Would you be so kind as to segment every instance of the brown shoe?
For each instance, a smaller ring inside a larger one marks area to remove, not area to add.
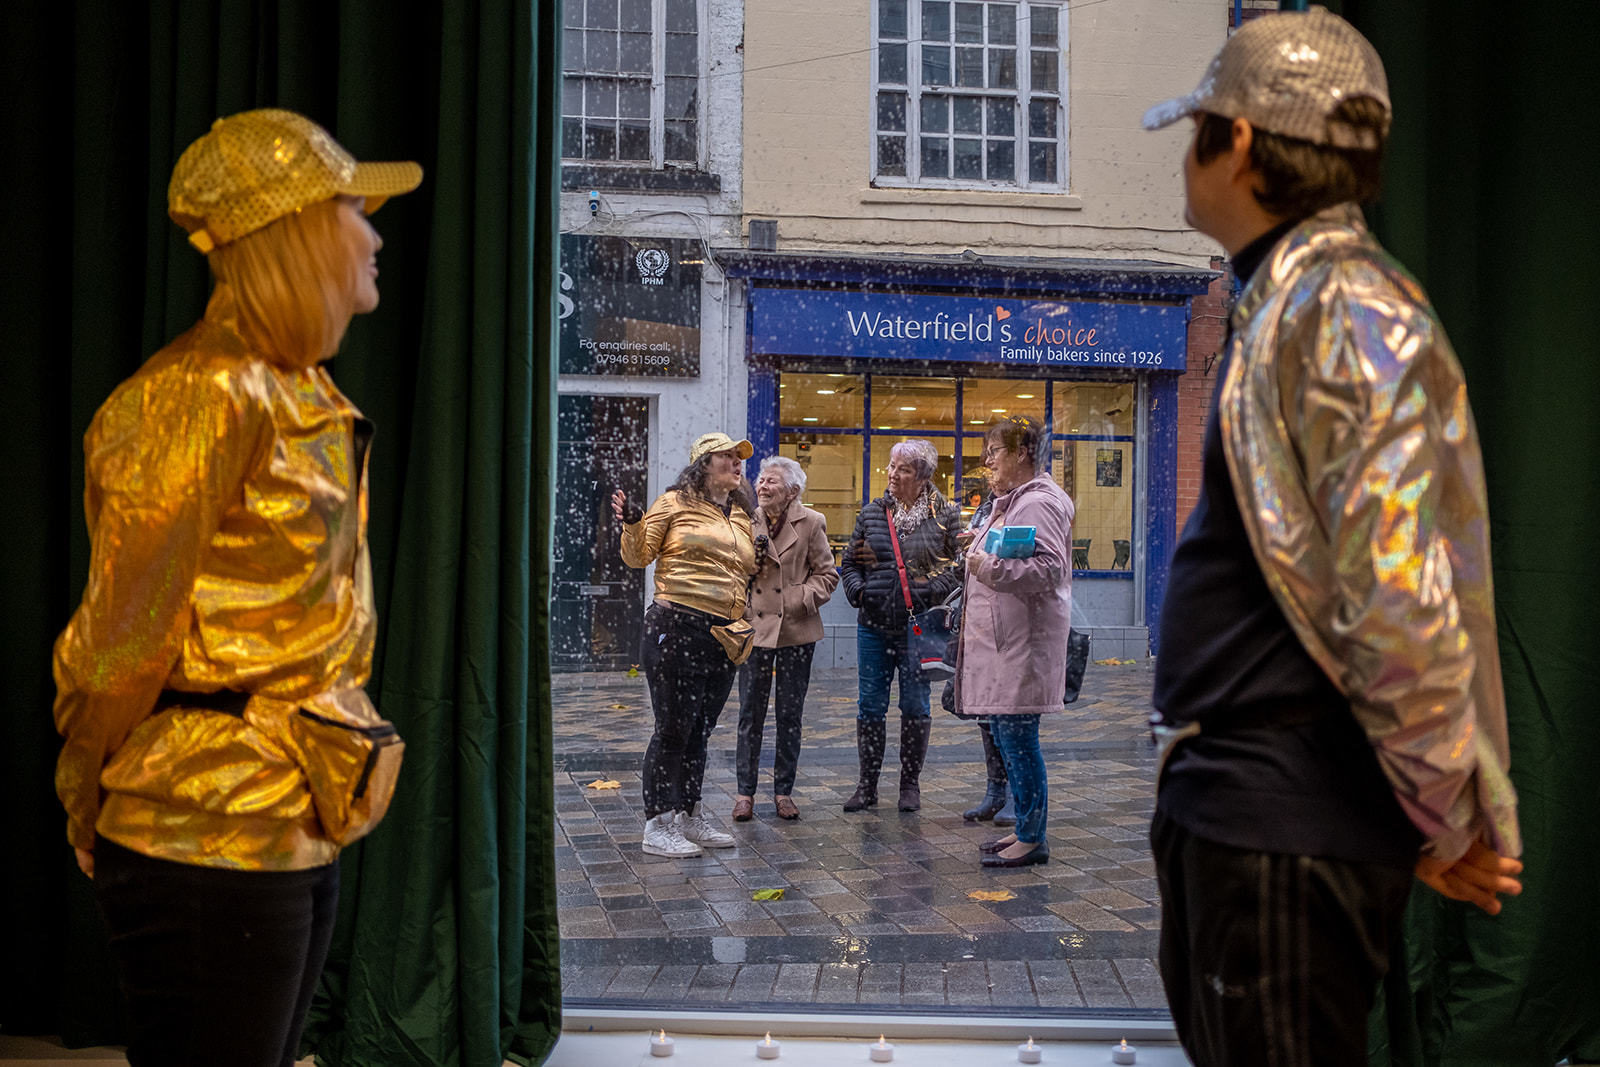
[[[732,818],[738,822],[748,821],[752,818],[754,808],[753,797],[741,795],[736,797],[736,801],[732,811]]]
[[[776,813],[779,818],[792,821],[800,818],[799,810],[789,795],[776,795],[774,799]]]

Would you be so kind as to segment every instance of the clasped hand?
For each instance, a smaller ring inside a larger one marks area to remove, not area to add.
[[[1416,877],[1447,898],[1471,903],[1491,915],[1498,915],[1502,908],[1499,894],[1515,896],[1521,893],[1522,885],[1518,877],[1524,868],[1518,859],[1504,857],[1480,841],[1476,841],[1460,859],[1450,862],[1427,856],[1421,857],[1415,867]]]

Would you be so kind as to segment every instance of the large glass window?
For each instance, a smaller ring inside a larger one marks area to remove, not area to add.
[[[697,0],[570,0],[564,6],[564,65],[562,157],[604,163],[628,163],[660,167],[667,163],[699,162],[699,59]]]
[[[1072,498],[1076,508],[1073,533],[1074,570],[1131,571],[1134,488],[1133,454],[1134,446],[1133,383],[1055,383],[1053,410],[1054,428],[1052,467],[1059,483]]]
[[[1065,139],[1065,22],[1060,2],[966,2],[946,0],[878,0],[876,27],[874,177],[884,184],[1063,188],[1067,185]]]
[[[963,378],[804,372],[784,372],[779,378],[779,453],[796,459],[808,470],[807,503],[827,515],[829,535],[837,551],[848,537],[861,504],[884,493],[889,452],[897,442],[917,437],[931,441],[941,457],[934,486],[970,515],[988,493],[987,473],[982,464],[983,436],[990,423],[1013,414],[1028,415],[1052,430],[1051,470],[1076,504],[1074,570],[1131,573],[1134,492],[1134,383],[1126,382],[1089,383],[1002,378]]]

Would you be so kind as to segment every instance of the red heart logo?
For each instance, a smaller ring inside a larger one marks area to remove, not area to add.
[[[1009,318],[1011,314],[1008,310],[1000,306],[996,306],[996,315],[998,319],[1003,320]]]

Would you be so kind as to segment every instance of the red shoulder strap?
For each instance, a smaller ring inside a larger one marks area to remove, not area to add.
[[[892,547],[896,561],[899,579],[906,606],[908,613],[914,614],[912,597],[909,588],[907,575],[897,535],[896,528],[890,506],[886,505],[885,510]]]

